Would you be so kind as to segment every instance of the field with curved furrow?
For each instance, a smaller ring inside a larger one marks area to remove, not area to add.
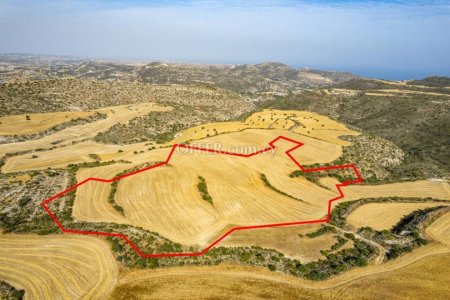
[[[84,236],[62,235],[43,236],[27,235],[0,235],[0,279],[5,281],[20,289],[25,289],[25,299],[103,299],[109,294],[118,278],[118,268],[107,243],[98,238]]]
[[[396,299],[447,299],[450,293],[447,282],[450,274],[450,256],[448,248],[442,246],[432,245],[417,250],[391,262],[380,265],[356,269],[323,281],[309,281],[255,267],[224,265],[216,266],[180,267],[157,270],[143,270],[128,272],[118,282],[109,299],[122,299],[126,297],[137,297],[141,299],[187,298],[194,297],[198,299],[211,299],[219,296],[229,299],[335,299],[381,299],[385,298]]]
[[[204,124],[187,129],[179,133],[173,142],[178,143],[190,140],[196,140],[206,138],[212,135],[226,133],[241,131],[245,129],[284,129],[306,136],[326,141],[343,146],[350,145],[350,143],[339,138],[339,136],[350,135],[357,135],[360,134],[348,128],[344,125],[324,116],[310,112],[304,111],[286,111],[271,109],[266,109],[262,111],[254,113],[243,121],[239,122],[232,122],[212,123]]]
[[[76,200],[74,203],[72,213],[73,217],[79,219],[86,221],[96,222],[100,221],[107,222],[126,223],[126,219],[117,211],[113,207],[108,201],[108,197],[111,190],[111,184],[93,181],[91,181],[77,188],[76,193]],[[77,174],[77,181],[79,182],[89,177],[106,178],[113,178],[118,173],[131,167],[129,164],[113,164],[111,165],[94,168],[81,169]]]
[[[339,139],[339,135],[355,135],[359,133],[349,129],[342,124],[323,116],[309,112],[295,111],[286,112],[274,110],[266,110],[252,115],[244,122],[232,122],[210,123],[190,128],[177,134],[175,140],[159,145],[152,143],[142,143],[127,145],[108,145],[85,140],[117,123],[125,123],[132,118],[144,115],[151,111],[163,111],[171,109],[170,107],[162,107],[152,103],[141,103],[143,104],[112,107],[96,110],[96,111],[108,114],[106,119],[83,125],[74,126],[37,140],[17,143],[0,145],[0,156],[6,153],[44,148],[49,148],[54,142],[58,146],[51,150],[37,153],[34,159],[30,153],[14,156],[7,159],[1,171],[6,173],[11,172],[41,169],[49,167],[57,168],[64,167],[68,164],[92,161],[88,154],[98,154],[103,160],[114,159],[124,159],[139,160],[134,151],[149,152],[153,146],[157,148],[188,141],[201,139],[206,142],[219,140],[219,142],[226,143],[228,138],[222,138],[221,134],[236,132],[248,131],[245,137],[240,139],[238,145],[257,145],[266,146],[268,141],[265,140],[266,134],[259,138],[257,129],[274,129],[274,131],[297,133],[305,142],[306,146],[302,149],[304,156],[311,147],[309,152],[313,159],[303,163],[328,162],[339,157],[342,153],[342,147],[351,143]],[[318,153],[311,146],[321,148]],[[285,124],[280,121],[287,117]],[[232,139],[227,142],[232,145],[233,141]],[[295,124],[292,120],[296,120]]]
[[[265,228],[248,231],[238,231],[225,238],[220,245],[226,247],[238,247],[254,245],[270,249],[274,249],[293,259],[297,259],[304,263],[326,258],[320,251],[330,249],[332,245],[336,243],[336,239],[333,234],[327,234],[312,238],[310,238],[304,235],[318,230],[321,226],[320,224],[314,224],[308,225],[285,227]],[[350,240],[343,248],[347,248],[353,246]]]
[[[124,215],[119,214],[107,201],[110,189],[110,183],[89,182],[77,189],[73,214],[75,218],[83,221],[124,223],[148,229],[181,244],[206,246],[232,226],[254,225],[320,219],[325,216],[328,200],[338,195],[334,185],[338,182],[331,178],[328,190],[302,177],[292,178],[288,175],[298,167],[286,156],[285,151],[294,146],[291,142],[277,141],[275,150],[248,158],[209,153],[188,149],[179,149],[175,151],[168,166],[164,166],[119,180],[115,200],[124,210]],[[283,129],[266,130],[262,129],[249,129],[242,131],[220,135],[189,143],[194,146],[234,152],[251,153],[266,147],[270,141],[282,134],[306,144],[291,153],[303,165],[331,162],[340,156],[343,147],[329,142],[302,136]],[[432,197],[448,199],[448,183],[435,181],[421,181],[372,186],[350,186],[342,188],[346,196],[343,201],[369,197],[401,196]],[[118,173],[139,164],[154,161],[164,161],[169,153],[171,148],[162,148],[140,153],[120,157],[132,161],[132,164],[115,164],[107,166],[80,170],[77,175],[78,182],[88,177],[111,178]],[[205,179],[212,204],[202,199],[198,188],[199,176]],[[261,177],[263,173],[272,187],[267,186]]]
[[[338,193],[324,189],[304,179],[287,176],[298,167],[283,153],[294,146],[293,142],[277,141],[275,152],[270,152],[247,158],[201,152],[197,150],[185,152],[186,148],[175,152],[168,166],[161,167],[119,180],[115,201],[124,208],[124,217],[117,214],[106,201],[110,186],[106,183],[90,182],[78,188],[74,209],[74,215],[77,219],[89,221],[108,221],[123,222],[155,231],[172,240],[187,245],[197,244],[203,246],[208,244],[227,228],[232,225],[253,225],[308,220],[322,218],[326,215],[327,200]],[[251,130],[218,136],[198,142],[197,144],[220,143],[226,151],[230,145],[254,145],[253,141],[258,140],[257,149],[263,148],[272,140],[281,134],[301,140],[309,139],[295,154],[299,160],[312,161],[316,157],[332,161],[339,152],[337,147],[327,142],[301,137],[287,131]],[[78,173],[78,180],[91,176],[106,178],[113,178],[113,173],[125,166],[111,165],[110,166],[83,170]],[[212,204],[202,199],[198,188],[199,176],[205,178],[209,193],[212,198]],[[151,151],[147,156],[148,160],[153,161],[164,152],[168,153],[170,148]],[[282,194],[267,186],[261,178],[263,173],[274,188],[288,193],[292,198]],[[319,145],[314,152],[314,143]]]
[[[450,185],[448,181],[440,180],[420,180],[416,181],[391,183],[387,184],[369,185],[351,185],[343,188],[345,197],[337,202],[333,202],[332,208],[334,207],[340,202],[351,201],[366,198],[402,197],[406,198],[411,197],[425,198],[429,197],[444,200],[450,200]],[[337,178],[325,177],[319,180],[319,183],[325,187],[332,189],[338,182]]]
[[[433,239],[450,247],[450,213],[447,213],[442,216],[428,227],[426,229],[426,233]]]
[[[370,227],[378,231],[389,230],[400,221],[401,218],[416,210],[439,206],[449,204],[441,203],[368,203],[356,208],[347,218],[347,222],[357,228],[364,227]]]
[[[92,138],[98,133],[106,130],[117,123],[125,123],[134,118],[145,115],[152,111],[166,111],[171,109],[171,107],[160,106],[154,103],[143,103],[139,104],[118,106],[94,110],[108,115],[106,119],[102,119],[91,123],[80,125],[70,127],[39,139],[28,141],[0,145],[0,157],[7,153],[11,153],[23,151],[31,151],[37,149],[48,149],[55,145],[63,149],[62,156],[66,151],[70,153],[72,145],[87,139]],[[31,159],[32,154],[26,154],[14,156],[6,160],[5,166],[2,166],[2,172],[6,173],[45,168],[43,166],[52,167],[52,164],[46,165],[48,161],[41,162],[38,155],[43,153],[39,151],[36,158]],[[93,146],[90,153],[94,153],[102,147]]]

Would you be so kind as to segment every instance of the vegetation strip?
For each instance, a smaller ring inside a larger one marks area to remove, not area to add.
[[[41,132],[35,134],[17,135],[4,135],[0,136],[2,139],[0,142],[0,144],[12,143],[26,141],[35,140],[55,133],[69,127],[98,121],[99,120],[104,119],[108,116],[104,113],[97,112],[93,115],[85,118],[78,118],[65,122],[56,125]],[[31,120],[27,114],[27,120]]]
[[[204,200],[212,204],[213,204],[213,202],[212,198],[209,193],[207,188],[206,181],[203,177],[199,176],[198,177],[199,181],[200,181],[197,186],[198,189],[201,194],[203,200]]]
[[[281,139],[292,142],[297,145],[285,152],[288,157],[304,172],[313,172],[331,169],[349,169],[353,170],[357,178],[356,180],[349,181],[336,184],[336,187],[341,195],[333,198],[328,201],[328,210],[327,217],[323,219],[290,222],[286,223],[259,225],[232,228],[207,247],[200,252],[176,253],[143,253],[125,234],[102,231],[87,231],[72,229],[67,229],[49,209],[48,204],[58,198],[70,192],[74,192],[77,187],[90,181],[94,181],[110,183],[125,177],[129,176],[168,164],[177,147],[186,148],[201,149],[183,144],[177,144],[173,145],[167,158],[164,162],[129,173],[111,179],[93,178],[88,178],[77,184],[72,186],[67,189],[44,201],[41,205],[43,208],[63,232],[75,234],[90,234],[117,237],[124,239],[136,252],[140,256],[144,258],[169,257],[188,256],[199,256],[203,255],[216,245],[227,236],[236,230],[249,229],[257,228],[307,224],[318,223],[324,223],[330,220],[331,205],[333,201],[337,201],[345,196],[341,188],[351,184],[355,184],[363,182],[362,178],[354,165],[334,166],[330,167],[328,166],[311,169],[305,169],[290,153],[303,145],[302,143],[283,136],[279,136],[268,143],[269,147],[251,154],[244,154],[221,151],[220,154],[230,155],[242,157],[250,157],[268,151],[275,148],[274,143]],[[218,153],[214,150],[206,148],[201,151]]]
[[[288,197],[295,200],[304,202],[303,201],[303,200],[288,194],[278,189],[272,185],[268,179],[265,174],[260,174],[260,177],[263,182],[264,182],[265,186],[266,186],[278,193]]]
[[[175,257],[168,257],[159,260],[154,258],[145,259],[138,255],[127,243],[123,238],[107,238],[118,261],[127,267],[150,268],[158,268],[185,265],[214,265],[222,263],[234,263],[246,265],[256,265],[295,276],[315,280],[322,280],[356,267],[363,266],[376,256],[376,248],[372,245],[359,239],[357,235],[347,232],[340,236],[343,239],[352,240],[353,244],[351,248],[339,250],[340,241],[337,237],[337,243],[331,246],[331,250],[322,250],[324,259],[307,263],[303,263],[298,260],[286,257],[278,251],[255,246],[249,247],[217,247],[210,250],[201,256],[179,258]],[[195,251],[192,247],[188,249],[181,245],[170,241],[154,233],[135,227],[123,224],[105,223],[73,222],[71,210],[75,196],[75,189],[61,198],[63,201],[49,203],[53,211],[60,210],[54,213],[64,226],[81,230],[103,230],[107,232],[118,232],[130,238],[134,243],[147,252],[157,253],[161,252],[172,253],[178,253],[184,250]],[[35,214],[31,211],[20,215],[9,228],[7,232],[48,234],[57,232],[57,228],[47,214],[43,213],[30,220],[22,219]],[[328,225],[324,225],[315,232],[304,235],[313,238],[325,234],[338,234],[343,232],[336,227]],[[432,212],[427,212],[427,217],[414,218],[417,228],[428,226],[430,217],[436,218],[440,210]],[[64,170],[46,170],[41,172],[52,178],[58,179]],[[27,185],[40,187],[34,183],[43,181],[37,170],[33,180],[27,181]],[[384,202],[388,201],[393,202],[403,201],[400,197],[390,199],[370,199],[370,201]],[[34,199],[25,201],[24,208],[30,207],[34,204],[39,207],[38,202]],[[69,171],[69,185],[76,185],[75,174]],[[416,198],[417,202],[429,201],[444,202],[431,199],[422,199]],[[370,203],[368,199],[363,199],[362,203]],[[335,207],[331,216],[338,212]],[[5,228],[6,223],[1,222],[1,226]],[[415,199],[405,199],[409,203]],[[8,178],[14,175],[1,175]],[[96,166],[93,162],[90,166]],[[34,194],[33,189],[29,193]]]
[[[397,257],[405,252],[410,252],[418,246],[427,244],[427,240],[423,238],[420,232],[423,228],[424,224],[432,223],[434,214],[442,213],[450,210],[449,206],[443,205],[429,208],[416,210],[405,216],[390,230],[377,231],[370,227],[362,227],[357,230],[357,234],[364,238],[371,240],[380,245],[387,250],[386,257],[389,260]],[[389,198],[370,198],[341,203],[337,205],[331,214],[330,224],[343,228],[347,227],[346,218],[350,213],[360,206],[369,203],[412,202],[422,203],[423,202],[437,202],[445,204],[450,202],[450,201],[433,199],[409,198],[404,199],[395,197]]]

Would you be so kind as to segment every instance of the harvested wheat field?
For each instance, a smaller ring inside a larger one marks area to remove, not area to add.
[[[98,215],[102,216],[101,221],[105,222],[126,223],[126,219],[117,211],[113,207],[107,200],[111,189],[111,184],[98,182],[90,182],[76,189],[76,200],[73,207],[73,217],[79,219],[86,221],[90,221],[94,222],[98,221]],[[93,176],[100,178],[110,178],[114,177],[116,173],[125,170],[130,167],[129,164],[115,164],[97,168],[89,168],[80,170],[77,175],[77,181],[80,182],[80,181]]]
[[[370,266],[363,269],[355,269],[327,280],[318,282],[309,281],[255,267],[233,266],[226,265],[202,267],[181,267],[151,271],[133,271],[126,274],[119,282],[112,293],[109,299],[121,299],[125,297],[144,299],[188,298],[209,299],[217,297],[231,299],[336,299],[337,295],[341,299],[411,299],[415,298],[428,299],[447,299],[450,294],[450,290],[447,283],[450,272],[450,256],[448,247],[434,245],[419,249],[413,254],[408,254],[394,261],[378,266]]]
[[[96,155],[105,161],[114,160],[129,160],[135,157],[134,151],[144,151],[148,152],[148,147],[144,143],[121,146],[119,145],[108,145],[102,144],[92,141],[86,141],[63,147],[59,147],[55,149],[38,153],[34,153],[37,157],[33,158],[32,153],[28,154],[15,156],[7,160],[7,164],[2,169],[2,171],[27,170],[35,170],[44,169],[48,167],[57,168],[65,168],[70,164],[76,164],[84,162],[92,162],[96,160],[91,155]]]
[[[174,152],[169,166],[161,167],[128,177],[119,181],[115,201],[124,208],[127,223],[157,232],[174,241],[189,245],[197,244],[203,246],[209,243],[231,225],[254,225],[323,218],[326,213],[327,201],[337,193],[323,188],[301,178],[291,178],[287,176],[298,167],[283,152],[296,145],[286,141],[279,141],[275,144],[278,150],[247,158],[201,152],[196,150],[185,152],[185,148]],[[271,140],[282,134],[305,142],[305,146],[301,147],[294,156],[302,162],[312,163],[319,159],[332,161],[339,156],[340,146],[323,141],[300,136],[284,130],[248,130],[219,136],[202,141],[206,144],[218,142],[227,150],[228,145],[255,145],[262,148]],[[102,205],[109,205],[106,199],[110,188],[108,183],[89,182],[77,189],[74,213],[77,219],[89,221],[112,221],[123,223],[123,217],[117,215],[114,217],[110,209],[103,210]],[[197,186],[199,182],[199,176],[205,178],[213,203],[203,200]],[[138,155],[147,157],[147,161],[161,161],[161,153],[167,153],[171,150],[167,148]],[[86,170],[91,176],[111,178],[119,169],[112,165],[105,168],[104,176],[99,176],[95,169]],[[263,173],[273,187],[288,194],[284,195],[267,186],[261,178]],[[93,207],[93,201],[101,203],[98,209]],[[85,178],[89,174],[81,172]],[[93,192],[97,196],[92,199]]]
[[[196,140],[219,134],[240,131],[246,129],[284,129],[307,136],[320,139],[340,145],[350,145],[349,142],[339,139],[339,136],[346,135],[357,135],[358,133],[349,129],[344,125],[333,120],[325,116],[309,112],[292,110],[288,111],[266,109],[261,112],[254,113],[244,121],[240,122],[233,122],[211,123],[201,125],[193,127],[181,132],[172,143],[178,143],[190,140]]]
[[[428,227],[427,226],[426,232],[431,238],[450,247],[450,213],[447,213],[442,216]]]
[[[0,235],[0,280],[4,280],[17,288],[26,290],[25,297],[29,299],[104,299],[110,292],[117,279],[118,273],[118,268],[107,243],[98,238],[83,236],[66,235],[50,236],[20,235]]]
[[[0,135],[25,135],[38,133],[61,123],[67,122],[79,118],[86,118],[94,115],[96,112],[57,112],[53,113],[39,113],[23,115],[13,115],[0,117]]]
[[[299,236],[318,230],[322,225],[316,224],[314,225],[308,225],[288,227],[265,228],[246,231],[238,231],[225,238],[220,245],[233,247],[253,245],[276,250],[291,258],[297,259],[304,263],[326,258],[320,251],[330,249],[333,244],[337,241],[333,234],[327,234],[312,238],[305,236]],[[350,241],[342,248],[351,247],[352,243]]]
[[[118,214],[107,201],[110,188],[110,183],[90,182],[78,188],[73,214],[79,220],[95,222],[110,222],[123,223],[146,228],[181,244],[205,246],[210,243],[231,226],[252,225],[319,219],[325,217],[327,200],[337,196],[337,190],[323,188],[303,178],[291,178],[287,176],[298,167],[283,153],[294,145],[289,141],[277,141],[277,150],[246,158],[201,152],[197,150],[179,149],[174,153],[169,166],[161,167],[120,180],[115,198],[117,203],[124,208],[125,216]],[[211,137],[190,143],[195,146],[248,154],[266,147],[269,141],[280,135],[285,135],[306,144],[294,152],[293,156],[303,164],[324,163],[332,161],[341,156],[342,146],[328,142],[299,135],[286,130],[278,130],[249,129],[243,131]],[[448,198],[447,182],[422,181],[415,183],[402,183],[391,185],[345,187],[346,199],[352,200],[364,197],[405,196]],[[171,148],[162,148],[136,154],[123,154],[122,158],[132,161],[132,164],[118,164],[79,171],[77,176],[78,182],[89,177],[111,178],[125,169],[147,162],[164,161]],[[212,198],[212,204],[202,199],[198,188],[199,176],[205,178],[209,193]],[[271,186],[286,194],[282,194],[267,186],[261,178],[263,173]],[[417,185],[419,189],[412,189]]]
[[[447,181],[419,180],[420,181],[394,183],[390,184],[370,185],[352,185],[344,188],[345,196],[346,197],[339,201],[350,201],[365,198],[394,197],[420,197],[424,198],[429,197],[445,200],[450,200],[450,186]],[[337,183],[336,179],[334,183]]]
[[[444,205],[449,205],[442,203],[368,203],[359,207],[347,217],[347,222],[357,228],[364,227],[370,227],[378,231],[389,230],[400,221],[402,217],[416,210]]]
[[[253,128],[266,129],[285,129],[279,132],[289,132],[298,133],[305,145],[301,152],[305,153],[309,149],[310,154],[314,155],[313,159],[304,161],[304,163],[325,163],[337,158],[342,154],[342,146],[351,144],[339,139],[339,135],[356,135],[355,131],[350,130],[342,124],[320,115],[308,112],[294,111],[287,112],[274,110],[263,110],[265,111],[253,114],[245,122],[232,122],[210,123],[190,128],[178,134],[174,140],[156,147],[166,147],[193,139],[195,144],[200,143],[218,142],[230,145],[235,141],[240,146],[247,145],[265,147],[269,140],[265,139],[266,134],[258,135],[257,130],[248,130]],[[0,145],[0,153],[46,148],[53,142],[57,142],[58,147],[50,151],[17,155],[8,159],[1,170],[6,173],[11,172],[42,169],[47,167],[60,168],[72,163],[79,163],[93,160],[88,154],[98,154],[103,160],[124,159],[142,163],[146,158],[141,159],[135,155],[134,151],[142,151],[149,152],[149,143],[141,143],[123,146],[102,144],[91,141],[82,141],[83,138],[89,138],[117,123],[124,123],[138,115],[142,115],[150,111],[158,111],[170,109],[148,104],[139,104],[141,105],[112,107],[98,110],[108,115],[107,119],[83,125],[75,126],[38,140],[20,143]],[[249,133],[236,140],[221,137],[216,135],[243,131],[248,131]],[[316,155],[311,146],[320,148]],[[328,143],[316,142],[318,138]],[[76,140],[76,144],[68,143]],[[33,154],[38,157],[32,158]],[[327,150],[327,154],[322,152]],[[332,151],[332,156],[328,155]],[[119,120],[118,115],[122,116]]]
[[[145,115],[152,111],[166,111],[172,108],[160,106],[154,103],[141,103],[133,105],[125,105],[105,108],[96,110],[96,111],[107,114],[107,118],[99,120],[95,122],[79,125],[70,127],[39,139],[35,140],[0,145],[0,155],[17,152],[38,149],[47,149],[55,145],[58,147],[64,147],[66,151],[70,152],[72,144],[79,142],[85,139],[94,137],[98,133],[106,130],[117,123],[125,123],[134,118],[140,116]],[[25,154],[12,157],[6,161],[6,163],[2,168],[2,172],[26,171],[25,170],[35,169],[33,163],[39,161],[39,156],[32,161],[29,161],[31,154]],[[95,153],[95,148],[93,148],[91,153]]]

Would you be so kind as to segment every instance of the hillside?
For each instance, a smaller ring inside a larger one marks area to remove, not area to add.
[[[403,163],[391,169],[391,180],[418,178],[448,177],[450,173],[450,156],[446,149],[450,143],[450,126],[448,121],[450,117],[450,98],[446,95],[433,95],[410,93],[405,96],[401,94],[385,95],[379,92],[373,94],[360,90],[352,94],[346,94],[341,91],[324,90],[320,91],[306,92],[296,95],[276,98],[276,100],[260,103],[260,107],[271,107],[279,109],[295,109],[312,111],[329,116],[373,135],[381,137],[390,141],[401,148],[406,155]],[[364,80],[365,86],[371,83],[375,87],[378,83]]]
[[[433,87],[450,87],[450,77],[445,77],[434,76],[430,77],[427,77],[421,80],[416,80],[408,81],[407,84],[410,85],[417,85]]]
[[[253,65],[223,65],[219,66],[170,64],[164,63],[152,63],[141,68],[138,72],[140,81],[162,84],[175,83],[187,84],[198,82],[209,83],[219,87],[242,93],[287,93],[288,91],[299,90],[306,87],[313,87],[337,83],[356,78],[358,77],[349,73],[317,71],[306,69],[295,69],[283,64],[277,63],[264,63]]]
[[[251,270],[244,274],[264,274],[265,281],[249,281],[248,286],[278,278],[307,287],[341,284],[354,287],[359,277],[375,278],[384,270],[402,270],[420,258],[448,253],[450,157],[448,153],[450,97],[448,88],[394,81],[363,79],[348,73],[293,68],[279,63],[264,63],[253,65],[201,65],[156,63],[134,64],[79,60],[60,57],[11,56],[0,62],[0,158],[0,242],[6,247],[1,259],[6,268],[0,271],[0,297],[19,296],[43,298],[112,298],[133,292],[147,294],[148,282],[142,276],[142,285],[128,280],[134,276],[163,274],[161,280],[170,280],[170,272],[202,270],[217,277],[221,269]],[[266,295],[291,296],[289,284],[281,288],[268,287]],[[81,283],[70,290],[60,283],[65,281]],[[205,283],[193,281],[194,294]],[[109,237],[85,236],[96,231]],[[203,148],[225,151],[212,153]]]
[[[158,84],[194,84],[203,83],[245,94],[266,93],[285,93],[301,89],[338,83],[354,79],[359,77],[345,72],[311,70],[306,68],[296,69],[284,64],[271,62],[252,65],[248,64],[234,65],[182,64],[157,62],[145,64],[92,61],[53,57],[10,55],[0,55],[0,81],[7,82],[13,80],[34,80],[62,78],[92,79],[99,80],[119,80]]]
[[[331,85],[330,88],[357,90],[361,91],[370,92],[378,91],[387,92],[420,93],[431,93],[446,94],[450,95],[450,90],[445,87],[447,77],[441,77],[440,80],[436,81],[430,79],[428,85],[426,80],[424,85],[421,80],[417,81],[410,81],[406,82],[402,81],[391,81],[371,79],[357,78],[359,79],[353,79],[343,82]],[[435,84],[431,84],[432,81]]]

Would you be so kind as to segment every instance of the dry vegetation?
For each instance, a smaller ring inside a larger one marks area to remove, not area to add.
[[[211,123],[193,127],[181,132],[173,142],[180,142],[199,139],[219,134],[258,128],[269,129],[285,129],[302,135],[311,137],[330,142],[339,145],[349,145],[351,144],[338,138],[339,136],[348,135],[357,135],[358,133],[331,119],[320,115],[304,111],[285,111],[279,110],[268,109],[258,112],[251,115],[243,121],[218,123]]]
[[[249,158],[245,158],[203,153],[196,151],[184,154],[175,152],[169,165],[123,179],[119,182],[115,201],[124,208],[126,218],[128,223],[155,231],[177,242],[184,244],[207,244],[230,225],[250,225],[322,218],[325,213],[326,201],[334,196],[337,192],[323,189],[305,180],[289,178],[288,174],[297,168],[295,164],[284,154],[285,150],[295,146],[289,142],[278,142],[276,154],[268,153]],[[92,195],[96,195],[94,207],[106,205],[110,184],[91,182],[78,188],[74,214],[81,220],[111,221],[109,210],[92,208]],[[230,134],[221,135],[198,143],[210,143],[217,142],[225,147],[229,145],[258,145],[258,149],[263,148],[269,141],[282,134],[295,138],[299,137],[287,131],[271,130],[252,130]],[[340,146],[314,139],[303,137],[305,144],[294,156],[302,162],[316,162],[315,158],[332,161],[339,152]],[[198,176],[204,177],[208,183],[208,192],[214,200],[213,206],[203,200],[197,189]],[[171,149],[158,149],[140,155],[146,157],[147,161],[162,161]],[[259,174],[265,174],[272,185],[304,201],[297,201],[266,187]],[[113,177],[113,166],[103,167],[108,177]],[[89,176],[98,176],[97,169],[89,169]],[[121,215],[115,222],[121,223],[125,220]],[[251,152],[256,151],[249,147]]]
[[[111,291],[118,275],[118,268],[109,250],[108,244],[97,238],[81,236],[60,235],[56,236],[14,235],[0,235],[0,277],[17,288],[24,289],[27,299],[104,299]]]
[[[229,299],[336,299],[337,295],[341,299],[378,299],[382,298],[399,299],[431,298],[436,299],[447,299],[450,293],[447,283],[450,272],[450,254],[441,249],[437,251],[427,248],[428,253],[421,253],[411,254],[390,264],[351,271],[326,281],[314,283],[252,267],[222,266],[210,267],[183,267],[154,271],[144,271],[130,272],[121,279],[109,299],[122,299],[123,297],[145,299],[167,299],[167,297],[182,298],[210,299],[220,296]]]
[[[447,213],[447,214],[441,217],[436,221],[433,223],[428,227],[427,226],[426,232],[431,238],[450,247],[450,213]]]
[[[347,217],[347,222],[351,225],[357,227],[370,227],[378,231],[389,230],[398,223],[401,218],[415,210],[442,205],[441,203],[369,203],[359,207]]]
[[[95,114],[91,111],[83,111],[81,112],[66,112],[44,113],[37,113],[25,115],[12,115],[0,117],[0,135],[22,135],[38,133],[61,123],[80,118],[86,118]]]
[[[36,140],[0,145],[0,155],[4,155],[9,153],[13,154],[11,158],[6,160],[6,164],[2,168],[2,172],[12,172],[17,171],[52,167],[52,163],[48,161],[46,162],[38,159],[40,154],[45,155],[49,152],[45,150],[63,149],[63,152],[71,154],[70,147],[80,142],[85,141],[93,137],[99,132],[106,130],[115,124],[123,122],[128,122],[129,120],[141,115],[145,115],[152,111],[166,111],[172,109],[169,107],[164,107],[151,103],[143,103],[135,105],[127,105],[97,110],[98,112],[105,113],[108,118],[91,123],[74,126],[67,128],[56,133]],[[89,153],[95,153],[98,147],[93,147]],[[54,160],[55,156],[51,155],[50,161]],[[38,156],[30,161],[33,155]],[[61,159],[64,159],[64,155],[62,155]],[[47,163],[46,167],[42,166]],[[16,162],[17,158],[20,162]],[[33,151],[33,154],[28,154]]]
[[[237,94],[229,91],[207,86],[197,85],[188,86],[178,85],[155,85],[142,83],[115,81],[81,80],[76,79],[53,79],[49,80],[24,81],[0,84],[0,104],[2,115],[11,115],[42,112],[41,113],[68,111],[88,111],[113,106],[151,102],[171,102],[179,104],[200,106],[227,106],[227,103],[216,103],[225,101],[229,103],[235,102],[235,106],[228,109],[233,109],[238,115],[243,106],[239,107],[237,100],[244,100]]]
[[[393,196],[402,197],[429,197],[446,200],[450,199],[450,187],[448,181],[424,180],[411,182],[401,182],[397,183],[376,185],[372,186],[368,185],[350,186],[345,189],[346,193],[346,197],[342,201],[346,201],[369,197],[373,198],[382,197],[389,197]]]
[[[105,119],[68,127],[35,140],[0,145],[3,167],[0,185],[2,227],[9,231],[49,233],[58,230],[39,208],[40,201],[73,183],[89,177],[109,178],[152,162],[165,161],[172,143],[186,143],[213,148],[220,144],[222,150],[249,153],[266,147],[268,142],[279,135],[285,135],[306,144],[292,154],[304,165],[356,162],[366,176],[377,182],[390,178],[391,168],[401,165],[407,157],[404,151],[391,142],[378,137],[359,133],[330,118],[309,112],[266,109],[234,121],[223,122],[255,109],[246,97],[205,84],[185,86],[70,79],[40,81],[8,83],[0,86],[3,103],[19,103],[8,108],[6,114],[45,111],[69,111],[60,113],[22,115],[1,117],[0,134],[10,134],[16,124],[18,134],[26,135],[44,131],[69,119],[90,116],[97,112],[107,115]],[[64,217],[64,224],[82,229],[120,231],[128,235],[147,251],[170,252],[199,250],[233,226],[316,219],[325,216],[327,200],[338,195],[334,185],[345,175],[330,173],[312,179],[302,174],[290,176],[297,168],[283,152],[293,144],[282,141],[276,144],[277,150],[250,158],[243,158],[201,153],[175,153],[169,165],[120,180],[111,199],[111,184],[90,181],[77,189],[70,205],[67,199],[51,207]],[[0,281],[4,279],[18,289],[25,289],[27,297],[106,298],[117,278],[116,259],[123,266],[136,266],[142,268],[159,268],[184,264],[216,264],[223,263],[256,265],[300,277],[321,280],[359,266],[382,262],[385,254],[379,249],[387,245],[365,232],[351,231],[345,226],[334,231],[318,234],[323,226],[306,226],[235,232],[203,258],[155,260],[142,260],[122,241],[109,239],[114,256],[107,244],[98,239],[63,235],[48,237],[0,235],[1,253]],[[365,290],[366,285],[385,286],[406,297],[418,292],[412,288],[420,269],[431,272],[430,266],[447,261],[449,256],[434,256],[397,271],[425,255],[448,253],[448,213],[426,228],[426,234],[438,243],[421,248],[392,262],[347,272],[323,283],[331,289],[324,289],[312,283],[260,269],[232,266],[175,268],[148,272],[126,271],[111,297],[184,297],[208,298],[218,295],[234,298],[298,298],[299,294],[316,299],[335,297],[338,292],[333,288],[339,284],[339,296],[348,297],[356,293],[367,298],[385,297],[384,291],[373,288]],[[376,198],[392,196],[450,199],[450,189],[447,180],[423,181],[344,187],[345,202],[370,197]],[[370,226],[375,230],[387,230],[399,222],[408,223],[402,217],[420,208],[435,207],[443,203],[419,203],[376,203],[362,205],[349,215],[348,222],[356,226]],[[422,297],[449,295],[442,287],[447,268],[433,282],[421,285]],[[213,201],[204,201],[205,194],[199,189],[199,177],[207,184],[207,194]],[[434,211],[425,211],[416,218],[427,223]],[[27,102],[32,94],[39,100],[35,103]],[[405,285],[405,276],[412,276],[411,282]],[[124,211],[120,213],[112,204],[119,205]],[[400,242],[411,242],[409,235]],[[49,168],[58,170],[29,172]],[[27,255],[16,249],[28,249]],[[74,288],[68,288],[66,282],[73,283]],[[21,269],[13,268],[18,264],[24,265]],[[422,227],[413,222],[419,232]],[[393,280],[386,284],[387,275]]]
[[[221,244],[221,246],[228,247],[241,247],[249,245],[255,245],[265,248],[274,249],[293,259],[297,259],[303,262],[309,262],[326,258],[321,252],[323,250],[330,250],[333,245],[336,244],[336,237],[332,234],[327,234],[314,238],[308,238],[305,234],[313,232],[319,229],[321,225],[309,225],[305,226],[284,227],[274,228],[267,228],[248,231],[238,231],[227,237]],[[347,243],[346,247],[351,247],[352,243]]]

